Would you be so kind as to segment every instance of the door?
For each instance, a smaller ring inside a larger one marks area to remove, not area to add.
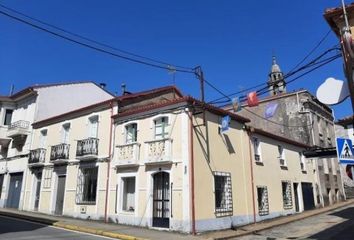
[[[168,228],[169,228],[170,208],[170,200],[169,177],[169,173],[163,172],[159,172],[154,175],[153,178],[153,227]]]
[[[36,186],[34,206],[34,210],[37,211],[38,211],[39,204],[40,198],[41,182],[42,176],[42,172],[38,172],[36,175]]]
[[[64,201],[65,187],[66,176],[64,175],[60,175],[58,176],[57,191],[56,201],[55,210],[55,214],[58,215],[62,215],[63,213],[63,205]]]
[[[309,210],[314,208],[315,207],[314,203],[313,188],[311,183],[301,183],[302,189],[303,198],[304,206],[304,210]]]
[[[14,174],[10,174],[10,182],[8,198],[7,203],[7,207],[10,208],[18,208],[21,194],[22,185],[23,173],[12,173]]]
[[[296,212],[299,212],[299,205],[298,190],[298,183],[293,183],[294,192],[295,204],[295,208]]]

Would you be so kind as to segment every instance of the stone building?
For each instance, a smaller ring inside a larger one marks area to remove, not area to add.
[[[318,101],[311,93],[306,90],[300,90],[291,92],[287,92],[285,87],[286,83],[279,66],[273,57],[273,62],[267,83],[270,95],[269,96],[259,100],[259,106],[251,107],[245,104],[239,114],[252,120],[250,124],[255,127],[292,140],[303,143],[314,148],[320,148],[335,147],[335,134],[332,110],[327,106]],[[345,198],[341,179],[340,170],[337,158],[313,158],[308,160],[315,164],[314,176],[317,180],[317,184],[313,187],[316,195],[315,202],[316,206],[325,206],[336,202]],[[232,111],[231,106],[225,106],[225,109]]]

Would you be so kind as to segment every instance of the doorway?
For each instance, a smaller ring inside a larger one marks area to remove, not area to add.
[[[9,208],[18,208],[19,206],[20,199],[22,186],[23,173],[22,172],[20,173],[14,173],[10,174],[10,182],[9,189],[8,198],[6,206]]]
[[[170,190],[169,177],[169,173],[163,172],[159,172],[155,174],[154,173],[153,180],[153,224],[152,222],[153,227],[168,228],[169,228],[170,222]]]
[[[299,205],[298,190],[298,183],[293,183],[294,192],[295,204],[295,208],[296,212],[299,212]]]
[[[63,213],[63,206],[64,202],[65,188],[66,175],[58,175],[57,190],[56,198],[55,211],[54,213],[57,215],[62,215]]]
[[[307,183],[303,182],[301,183],[302,191],[304,206],[304,210],[309,210],[314,208],[315,207],[314,200],[313,190],[312,183]]]
[[[34,202],[34,210],[37,211],[38,211],[40,199],[41,184],[42,178],[42,172],[40,171],[35,174],[36,180],[36,186]]]

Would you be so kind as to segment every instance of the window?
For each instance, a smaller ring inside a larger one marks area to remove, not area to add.
[[[215,210],[216,214],[222,215],[227,215],[232,214],[233,209],[232,198],[231,173],[219,172],[214,172],[214,176],[215,198]]]
[[[96,200],[97,185],[98,167],[80,167],[78,177],[78,183],[77,190],[76,203],[81,204],[95,204]]]
[[[61,143],[63,143],[68,144],[69,142],[69,135],[70,127],[70,123],[67,123],[62,125],[61,134]]]
[[[268,194],[267,187],[265,186],[258,186],[257,188],[258,206],[258,211],[260,216],[267,215],[269,214],[269,209]]]
[[[124,177],[126,178],[122,178],[123,198],[122,206],[122,210],[125,211],[134,212],[135,208],[135,177]]]
[[[280,164],[280,166],[286,166],[285,156],[284,149],[281,145],[278,145],[278,154],[279,154],[278,156]]]
[[[305,157],[302,152],[299,152],[299,156],[300,162],[301,171],[306,171],[306,166]]]
[[[159,118],[154,121],[155,127],[155,139],[163,139],[167,137],[168,136],[168,132],[167,128],[168,124],[168,118],[166,117],[162,117],[160,118]]]
[[[43,184],[43,188],[49,188],[51,187],[52,175],[52,170],[50,169],[44,169]]]
[[[13,111],[12,109],[6,109],[5,112],[4,125],[9,125],[11,124]]]
[[[135,123],[131,123],[133,124],[130,124],[125,127],[126,131],[126,144],[132,143],[137,141],[137,124]]]
[[[93,138],[97,138],[98,134],[98,115],[96,115],[89,118],[89,137]]]
[[[254,154],[255,160],[256,162],[260,162],[261,160],[261,156],[260,143],[258,138],[253,138],[253,140]]]
[[[47,129],[44,129],[40,131],[40,148],[44,148],[46,147],[47,135]]]
[[[283,205],[284,209],[291,209],[292,207],[292,198],[291,185],[290,181],[282,181],[282,187]]]

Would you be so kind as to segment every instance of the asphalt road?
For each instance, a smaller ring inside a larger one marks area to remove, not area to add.
[[[81,233],[62,229],[37,223],[27,221],[8,217],[0,216],[0,240],[27,240],[31,239],[40,240],[54,240],[58,239],[63,240],[67,239],[74,240],[106,240],[111,238],[97,236],[89,234]]]
[[[259,232],[260,233],[237,238],[234,239],[243,240],[256,240],[291,239],[305,239],[328,240],[350,240],[354,239],[354,205],[350,205],[339,209],[291,223]]]

